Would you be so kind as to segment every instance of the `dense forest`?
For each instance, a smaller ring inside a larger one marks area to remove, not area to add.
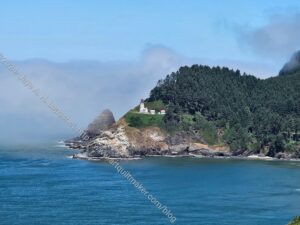
[[[185,130],[195,132],[199,131],[206,139],[208,143],[213,144],[221,143],[229,145],[232,151],[251,151],[257,153],[262,152],[273,157],[276,153],[284,151],[299,151],[300,131],[300,70],[282,70],[280,76],[273,77],[266,79],[260,79],[250,75],[245,74],[241,74],[239,70],[234,71],[227,68],[214,67],[194,65],[190,67],[184,66],[177,71],[169,75],[164,79],[159,81],[156,87],[152,90],[147,102],[162,102],[167,110],[167,112],[163,119],[163,124],[164,128],[170,131]]]

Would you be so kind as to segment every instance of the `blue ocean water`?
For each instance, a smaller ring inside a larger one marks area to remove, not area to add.
[[[95,162],[71,159],[66,156],[73,154],[73,150],[63,148],[50,144],[46,144],[36,146],[0,147],[0,223],[9,225],[18,224],[143,224],[170,224],[168,218],[152,204],[109,164],[102,162]],[[142,160],[121,162],[122,166],[129,171],[140,182],[162,203],[170,208],[177,219],[176,224],[231,225],[284,225],[296,215],[300,215],[300,163],[294,162],[274,162],[220,159],[157,158],[150,158]]]

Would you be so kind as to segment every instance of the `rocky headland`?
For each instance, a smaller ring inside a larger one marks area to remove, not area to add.
[[[107,158],[114,159],[135,159],[150,156],[185,157],[223,157],[238,158],[259,159],[273,159],[263,154],[254,154],[248,151],[230,151],[230,147],[223,145],[209,145],[199,133],[189,132],[179,132],[169,133],[158,127],[137,128],[129,126],[125,119],[123,118],[116,122],[111,111],[107,109],[102,112],[87,128],[81,136],[65,141],[66,146],[75,149],[81,149],[80,153],[73,155],[73,158],[87,159],[92,160],[99,160]],[[281,153],[272,158],[279,159],[292,159],[297,157],[291,154]]]
[[[82,136],[65,141],[65,143],[68,147],[82,150],[79,154],[74,155],[74,158],[96,159],[107,158],[125,159],[136,158],[147,156],[203,156],[207,157],[224,156],[231,156],[232,154],[229,150],[229,148],[224,146],[209,146],[200,135],[195,133],[179,132],[170,134],[157,127],[138,128],[130,127],[123,118],[116,122],[111,111],[109,110],[104,110],[88,127]]]

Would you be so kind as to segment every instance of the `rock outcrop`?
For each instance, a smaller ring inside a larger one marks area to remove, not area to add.
[[[88,126],[88,127],[85,132],[86,132],[87,136],[91,137],[92,138],[96,136],[101,134],[104,131],[110,128],[115,122],[114,116],[113,116],[112,112],[108,109],[106,109],[91,123]]]
[[[103,111],[102,112],[93,122],[89,124],[86,130],[79,136],[65,141],[65,144],[73,148],[80,148],[84,147],[82,145],[86,143],[89,140],[91,140],[100,135],[105,131],[112,127],[115,123],[115,120],[112,112],[108,109],[107,109]]]

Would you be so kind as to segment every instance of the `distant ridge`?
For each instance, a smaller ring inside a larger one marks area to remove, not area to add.
[[[300,50],[296,52],[295,52],[292,56],[290,60],[285,64],[281,70],[280,69],[279,75],[283,75],[292,74],[296,72],[300,71]]]

